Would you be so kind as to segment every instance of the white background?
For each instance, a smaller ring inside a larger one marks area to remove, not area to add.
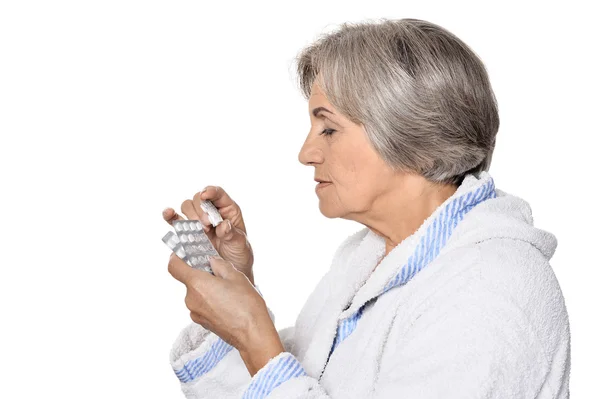
[[[531,204],[536,226],[556,234],[559,243],[551,263],[566,300],[572,332],[572,397],[590,397],[596,390],[600,354],[598,318],[599,292],[597,187],[598,165],[598,29],[591,7],[582,2],[552,3],[385,1],[222,2],[112,1],[4,1],[0,7],[0,158],[2,219],[0,289],[0,398],[170,398],[183,397],[167,358],[175,337],[190,320],[184,302],[185,288],[166,271],[170,252],[160,239],[170,228],[160,215],[167,205],[179,211],[181,203],[208,184],[222,186],[241,205],[255,253],[255,279],[276,317],[277,329],[292,325],[309,294],[329,267],[334,251],[343,239],[364,226],[321,216],[313,182],[314,169],[298,162],[298,153],[310,128],[308,106],[295,85],[293,59],[301,49],[342,22],[381,18],[420,18],[442,25],[466,42],[485,61],[499,104],[501,121],[491,171],[498,188],[526,199]]]

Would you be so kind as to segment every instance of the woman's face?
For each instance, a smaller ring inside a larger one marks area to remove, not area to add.
[[[299,154],[299,160],[302,164],[315,167],[314,178],[332,183],[317,189],[320,210],[325,217],[332,218],[337,217],[364,222],[368,220],[370,212],[376,199],[392,186],[391,181],[398,178],[376,153],[367,138],[362,125],[355,124],[340,114],[327,100],[316,82],[311,89],[311,95],[308,102],[311,128]],[[326,109],[313,111],[321,107]]]

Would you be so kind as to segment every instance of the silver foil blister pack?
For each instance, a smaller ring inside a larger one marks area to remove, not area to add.
[[[161,240],[180,258],[193,268],[206,271],[214,275],[208,257],[220,255],[218,253],[204,232],[201,221],[196,220],[177,220],[172,223],[175,232],[169,231]],[[203,210],[208,214],[210,222],[216,227],[223,220],[215,206],[209,201],[202,201],[201,205]]]
[[[217,209],[212,202],[208,200],[203,200],[205,201],[201,201],[200,205],[203,211],[207,213],[209,218],[209,220],[214,227],[218,226],[223,220],[220,214]]]

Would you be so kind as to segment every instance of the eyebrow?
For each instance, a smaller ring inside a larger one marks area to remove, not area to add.
[[[321,111],[325,111],[330,113],[332,114],[334,113],[330,111],[324,107],[320,106],[320,107],[315,108],[312,110],[312,114],[316,117],[317,117],[317,114]]]

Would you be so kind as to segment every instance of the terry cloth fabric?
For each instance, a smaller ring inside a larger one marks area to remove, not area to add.
[[[330,268],[308,299],[294,325],[279,331],[285,351],[274,357],[251,378],[237,350],[226,344],[215,334],[194,323],[189,324],[178,336],[171,351],[170,360],[186,398],[369,398],[416,397],[420,398],[509,397],[569,398],[570,330],[563,295],[549,262],[558,244],[555,235],[535,227],[529,203],[520,198],[497,189],[489,172],[467,175],[457,191],[434,211],[419,228],[385,256],[385,240],[366,227],[345,239],[337,249]]]

